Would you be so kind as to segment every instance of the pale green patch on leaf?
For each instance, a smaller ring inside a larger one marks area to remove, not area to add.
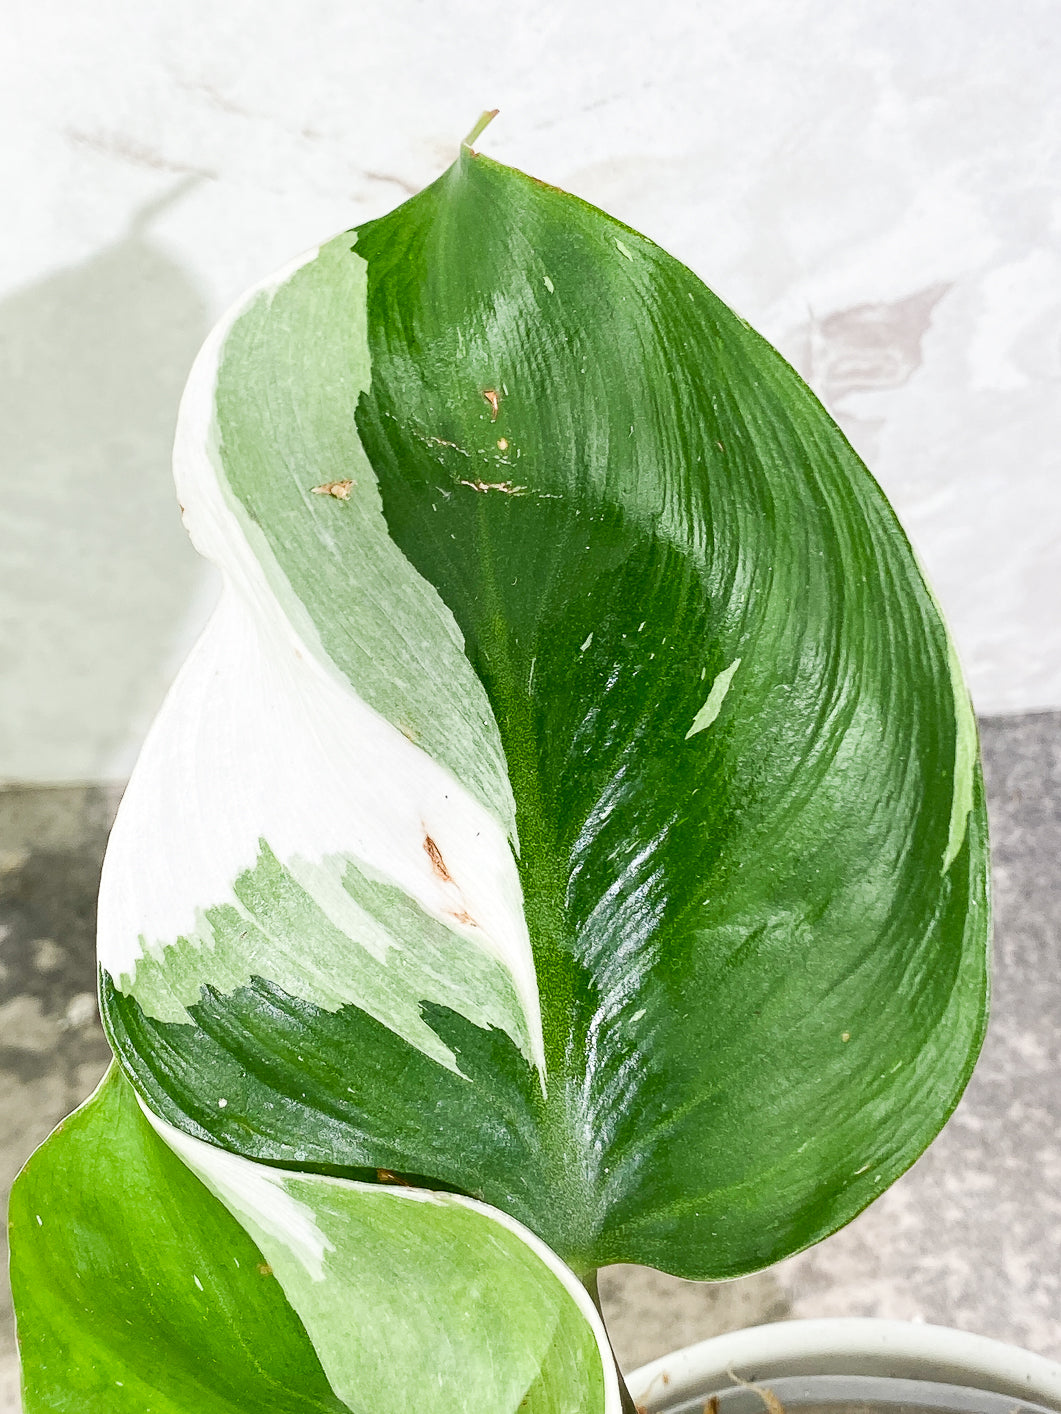
[[[433,586],[415,572],[388,532],[375,473],[361,446],[354,416],[359,396],[371,383],[366,324],[366,271],[349,232],[329,242],[287,280],[250,298],[228,327],[218,353],[193,373],[187,406],[193,406],[195,390],[212,399],[209,471],[194,453],[178,465],[178,481],[191,527],[202,475],[215,475],[280,609],[321,661],[341,674],[360,697],[455,775],[514,833],[514,806],[497,729],[484,689],[464,656],[461,632]],[[202,548],[227,573],[243,567],[246,553],[230,539],[222,548],[211,525]],[[319,494],[324,486],[344,486],[343,496]]]
[[[211,337],[196,364],[182,408],[175,462],[186,522],[198,547],[222,568],[227,586],[213,622],[183,671],[149,741],[116,826],[101,892],[100,961],[151,1016],[179,1023],[205,986],[230,992],[259,976],[314,1004],[332,1009],[353,1002],[449,1066],[454,1058],[420,1018],[419,1003],[431,1000],[453,1005],[479,1024],[501,1026],[540,1065],[540,1009],[516,868],[508,841],[515,838],[514,806],[496,722],[453,617],[432,585],[414,570],[389,533],[374,473],[361,445],[353,414],[371,379],[366,327],[365,266],[347,233],[248,297]],[[410,894],[398,940],[348,886],[352,877],[382,879]],[[178,809],[159,820],[157,803],[177,787]],[[275,867],[263,885],[262,841]]]
[[[741,660],[737,658],[717,676],[707,698],[694,719],[686,735],[686,740],[710,726],[717,718]]]
[[[947,845],[941,872],[946,873],[961,849],[967,834],[969,817],[974,807],[974,781],[979,755],[978,733],[971,701],[953,639],[948,636],[950,681],[952,686],[956,727],[955,737],[954,788]]]
[[[497,1027],[510,1035],[529,1060],[533,1060],[525,1019],[508,970],[475,943],[424,912],[404,891],[337,856],[310,867],[298,860],[283,866],[262,839],[256,864],[237,878],[233,888],[235,902],[201,910],[197,932],[164,945],[148,944],[131,973],[117,980],[120,991],[135,998],[147,1015],[163,1021],[190,1022],[187,1008],[199,1000],[203,986],[224,993],[234,992],[258,976],[327,1011],[354,1004],[443,1065],[458,1069],[452,1053],[422,1019],[420,1003],[429,999],[459,1011],[480,1027]]]

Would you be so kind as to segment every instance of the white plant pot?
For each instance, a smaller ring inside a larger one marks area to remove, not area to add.
[[[838,1318],[790,1321],[750,1328],[712,1338],[645,1365],[629,1377],[628,1384],[636,1403],[652,1414],[701,1414],[712,1395],[719,1395],[718,1414],[766,1414],[767,1404],[759,1392],[743,1387],[733,1376],[770,1389],[788,1412],[875,1410],[879,1411],[948,1410],[976,1414],[1013,1414],[1016,1403],[1061,1412],[1061,1364],[992,1339],[927,1324],[863,1318]]]

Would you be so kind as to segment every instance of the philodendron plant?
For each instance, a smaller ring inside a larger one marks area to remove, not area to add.
[[[985,817],[974,720],[950,639],[893,511],[840,432],[784,360],[673,257],[601,212],[465,146],[451,170],[391,214],[332,239],[248,294],[212,334],[195,364],[180,413],[175,470],[188,533],[224,576],[220,603],[154,724],[118,815],[103,874],[99,915],[100,997],[116,1062],[96,1093],[37,1151],[12,1199],[13,1270],[27,1414],[324,1414],[610,1414],[628,1405],[592,1295],[599,1266],[631,1261],[700,1280],[745,1274],[816,1242],[852,1218],[905,1170],[943,1124],[969,1075],[984,1031],[988,918]]]

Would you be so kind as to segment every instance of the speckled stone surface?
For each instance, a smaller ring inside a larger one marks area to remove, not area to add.
[[[0,1178],[6,1215],[8,1189],[22,1163],[61,1118],[94,1088],[110,1057],[98,1019],[95,995],[94,923],[101,859],[116,802],[116,793],[98,788],[77,787],[45,790],[23,789],[0,791]],[[0,1297],[0,1414],[13,1414],[19,1407],[10,1300],[5,1278]]]
[[[966,1328],[1061,1359],[1061,969],[1061,712],[982,721],[994,858],[996,937],[994,1015],[979,1068],[957,1112],[935,1145],[883,1198],[841,1233],[812,1250],[743,1280],[703,1287],[637,1268],[615,1268],[601,1275],[603,1300],[620,1359],[627,1368],[723,1330],[784,1318],[847,1314],[917,1319]],[[28,1154],[66,1112],[90,1091],[106,1065],[107,1051],[95,1016],[92,923],[99,865],[116,795],[96,788],[0,791],[0,1172],[5,1188]],[[0,1414],[18,1411],[17,1376],[9,1307],[0,1308]]]

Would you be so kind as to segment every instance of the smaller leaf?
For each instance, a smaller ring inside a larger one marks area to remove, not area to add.
[[[114,1065],[95,1094],[61,1124],[31,1159],[14,1185],[10,1205],[11,1277],[18,1325],[25,1414],[145,1414],[342,1414],[348,1407],[333,1394],[309,1338],[259,1251],[243,1229],[163,1143],[144,1118],[131,1088]]]
[[[520,1224],[472,1200],[418,1190],[289,1173],[231,1155],[148,1118],[116,1066],[94,1096],[53,1134],[16,1181],[11,1204],[12,1274],[21,1345],[26,1413],[113,1414],[366,1414],[379,1409],[409,1414],[618,1414],[618,1388],[600,1321],[578,1279]]]
[[[524,1227],[496,1209],[466,1197],[405,1186],[360,1183],[318,1174],[284,1171],[231,1154],[156,1119],[151,1121],[174,1151],[243,1224],[259,1246],[311,1338],[332,1386],[353,1409],[386,1409],[397,1414],[611,1414],[620,1414],[618,1385],[603,1325],[584,1287],[551,1250]]]

